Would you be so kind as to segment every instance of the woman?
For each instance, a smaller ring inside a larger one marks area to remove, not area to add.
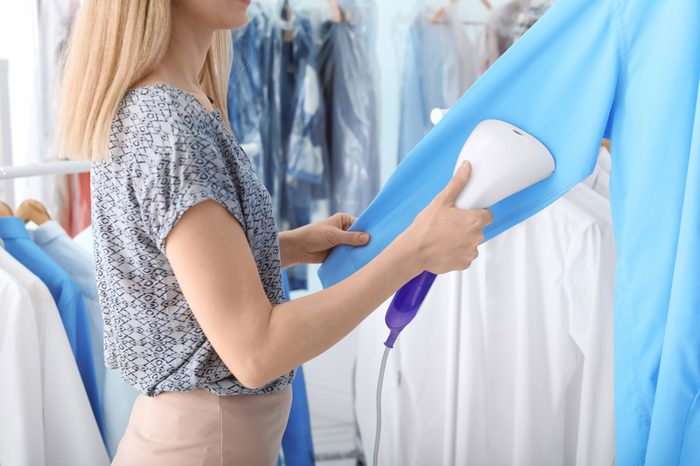
[[[105,364],[120,371],[125,380],[142,392],[133,409],[129,425],[116,455],[115,464],[214,464],[271,465],[276,460],[291,401],[292,370],[337,343],[404,283],[425,269],[438,273],[467,268],[476,255],[483,228],[492,218],[488,211],[460,211],[453,202],[469,178],[470,166],[463,166],[436,200],[417,217],[412,225],[374,261],[337,286],[289,303],[283,303],[280,270],[295,264],[322,262],[335,245],[363,246],[370,240],[366,234],[346,231],[355,219],[344,214],[292,231],[277,234],[269,195],[254,173],[250,162],[230,133],[225,104],[230,30],[246,25],[249,0],[130,0],[103,2],[84,0],[70,42],[63,82],[60,147],[67,156],[92,159],[93,223],[98,282],[105,323]]]

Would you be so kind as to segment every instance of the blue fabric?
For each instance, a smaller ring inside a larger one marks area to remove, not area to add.
[[[315,464],[308,402],[303,367],[300,366],[297,370],[292,386],[293,394],[291,409],[288,421],[282,440],[282,447],[284,460],[277,463],[289,466],[311,466]],[[290,288],[286,272],[282,273],[282,281],[285,295],[289,300]]]
[[[592,172],[601,138],[606,134],[612,139],[611,200],[618,258],[615,298],[615,390],[617,465],[696,465],[700,459],[700,204],[700,3],[695,0],[559,0],[468,92],[404,160],[352,229],[369,231],[372,243],[362,248],[338,247],[318,273],[326,287],[334,284],[369,262],[397,236],[449,181],[461,146],[479,121],[490,118],[506,120],[539,137],[555,156],[557,168],[553,176],[491,207],[495,222],[484,231],[490,239],[545,207]]]
[[[104,433],[105,442],[109,456],[113,458],[127,425],[132,408],[138,394],[136,390],[123,381],[118,371],[105,368],[103,345],[104,336],[103,319],[98,296],[95,264],[92,256],[71,239],[62,227],[56,221],[48,221],[31,233],[35,243],[62,268],[71,276],[81,291],[88,311],[95,373],[98,391],[102,402]]]
[[[89,401],[99,428],[104,438],[102,406],[98,389],[92,352],[92,344],[87,310],[80,289],[71,276],[38,246],[32,240],[21,219],[14,217],[0,217],[0,236],[5,244],[5,248],[11,255],[36,276],[47,286],[56,304],[82,379]]]

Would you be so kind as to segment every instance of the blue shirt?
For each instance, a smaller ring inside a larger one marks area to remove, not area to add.
[[[94,259],[72,239],[56,221],[47,221],[31,233],[36,244],[68,273],[78,286],[85,300],[90,326],[93,356],[98,389],[103,405],[104,433],[106,446],[111,458],[114,455],[128,423],[129,416],[138,392],[121,379],[118,371],[106,369],[103,348],[104,338],[103,319],[99,302]]]
[[[101,432],[103,433],[102,408],[98,390],[93,359],[91,337],[87,311],[83,297],[79,288],[68,273],[34,243],[20,218],[14,217],[0,217],[0,237],[5,243],[5,248],[11,255],[36,276],[47,286],[56,304],[82,379],[92,409]]]
[[[439,124],[409,154],[352,229],[370,232],[372,243],[362,248],[337,247],[319,272],[325,286],[331,285],[368,263],[399,235],[448,182],[463,142],[480,121],[491,118],[509,121],[541,139],[554,155],[557,167],[553,176],[491,207],[495,220],[484,232],[489,239],[541,210],[592,172],[601,138],[606,134],[612,141],[611,200],[618,258],[615,298],[615,390],[617,465],[697,464],[700,454],[700,185],[700,4],[697,0],[560,0],[467,92]]]

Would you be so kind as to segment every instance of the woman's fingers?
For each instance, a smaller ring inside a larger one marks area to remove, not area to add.
[[[337,225],[343,230],[348,230],[356,220],[356,217],[346,213],[336,213],[332,218]]]
[[[456,199],[465,187],[470,179],[472,169],[469,161],[464,161],[455,173],[450,181],[440,194],[437,197],[444,205],[454,206]]]
[[[364,246],[369,242],[370,238],[369,234],[362,232],[351,232],[340,230],[335,231],[335,244],[341,244],[353,246]]]

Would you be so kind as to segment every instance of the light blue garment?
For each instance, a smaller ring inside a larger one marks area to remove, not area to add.
[[[97,424],[104,439],[104,428],[101,402],[98,389],[92,352],[92,344],[87,312],[84,300],[79,288],[68,273],[39,247],[32,240],[22,220],[16,217],[0,217],[0,237],[4,241],[6,250],[18,261],[41,280],[47,286],[56,304],[82,379]]]
[[[93,356],[98,390],[102,401],[105,443],[111,459],[114,455],[128,423],[130,412],[138,392],[121,379],[118,371],[105,368],[103,344],[104,340],[103,319],[100,307],[96,283],[95,266],[92,256],[71,239],[62,227],[56,221],[48,221],[33,231],[32,236],[36,244],[68,273],[78,286],[84,298],[87,309],[90,326]]]
[[[615,384],[617,465],[688,465],[700,462],[700,204],[700,2],[694,0],[559,0],[474,86],[406,158],[352,229],[369,231],[373,241],[366,248],[337,248],[319,271],[325,287],[344,278],[371,260],[402,232],[450,179],[459,150],[477,123],[488,118],[507,120],[542,140],[555,156],[557,167],[552,177],[491,207],[496,221],[484,232],[489,239],[541,210],[591,173],[602,136],[607,133],[612,141],[611,199],[618,257],[615,300]]]
[[[419,11],[408,32],[400,100],[401,104],[400,118],[398,159],[400,162],[433,127],[429,112],[436,108],[443,109],[452,107],[471,82],[463,86],[460,77],[462,67],[461,60],[476,60],[472,57],[460,57],[461,49],[453,42],[458,38],[465,41],[466,35],[456,36],[453,23],[443,24],[431,24],[431,18],[434,13],[433,8],[425,8]],[[449,19],[458,12],[445,14]],[[455,27],[463,28],[461,24]]]

